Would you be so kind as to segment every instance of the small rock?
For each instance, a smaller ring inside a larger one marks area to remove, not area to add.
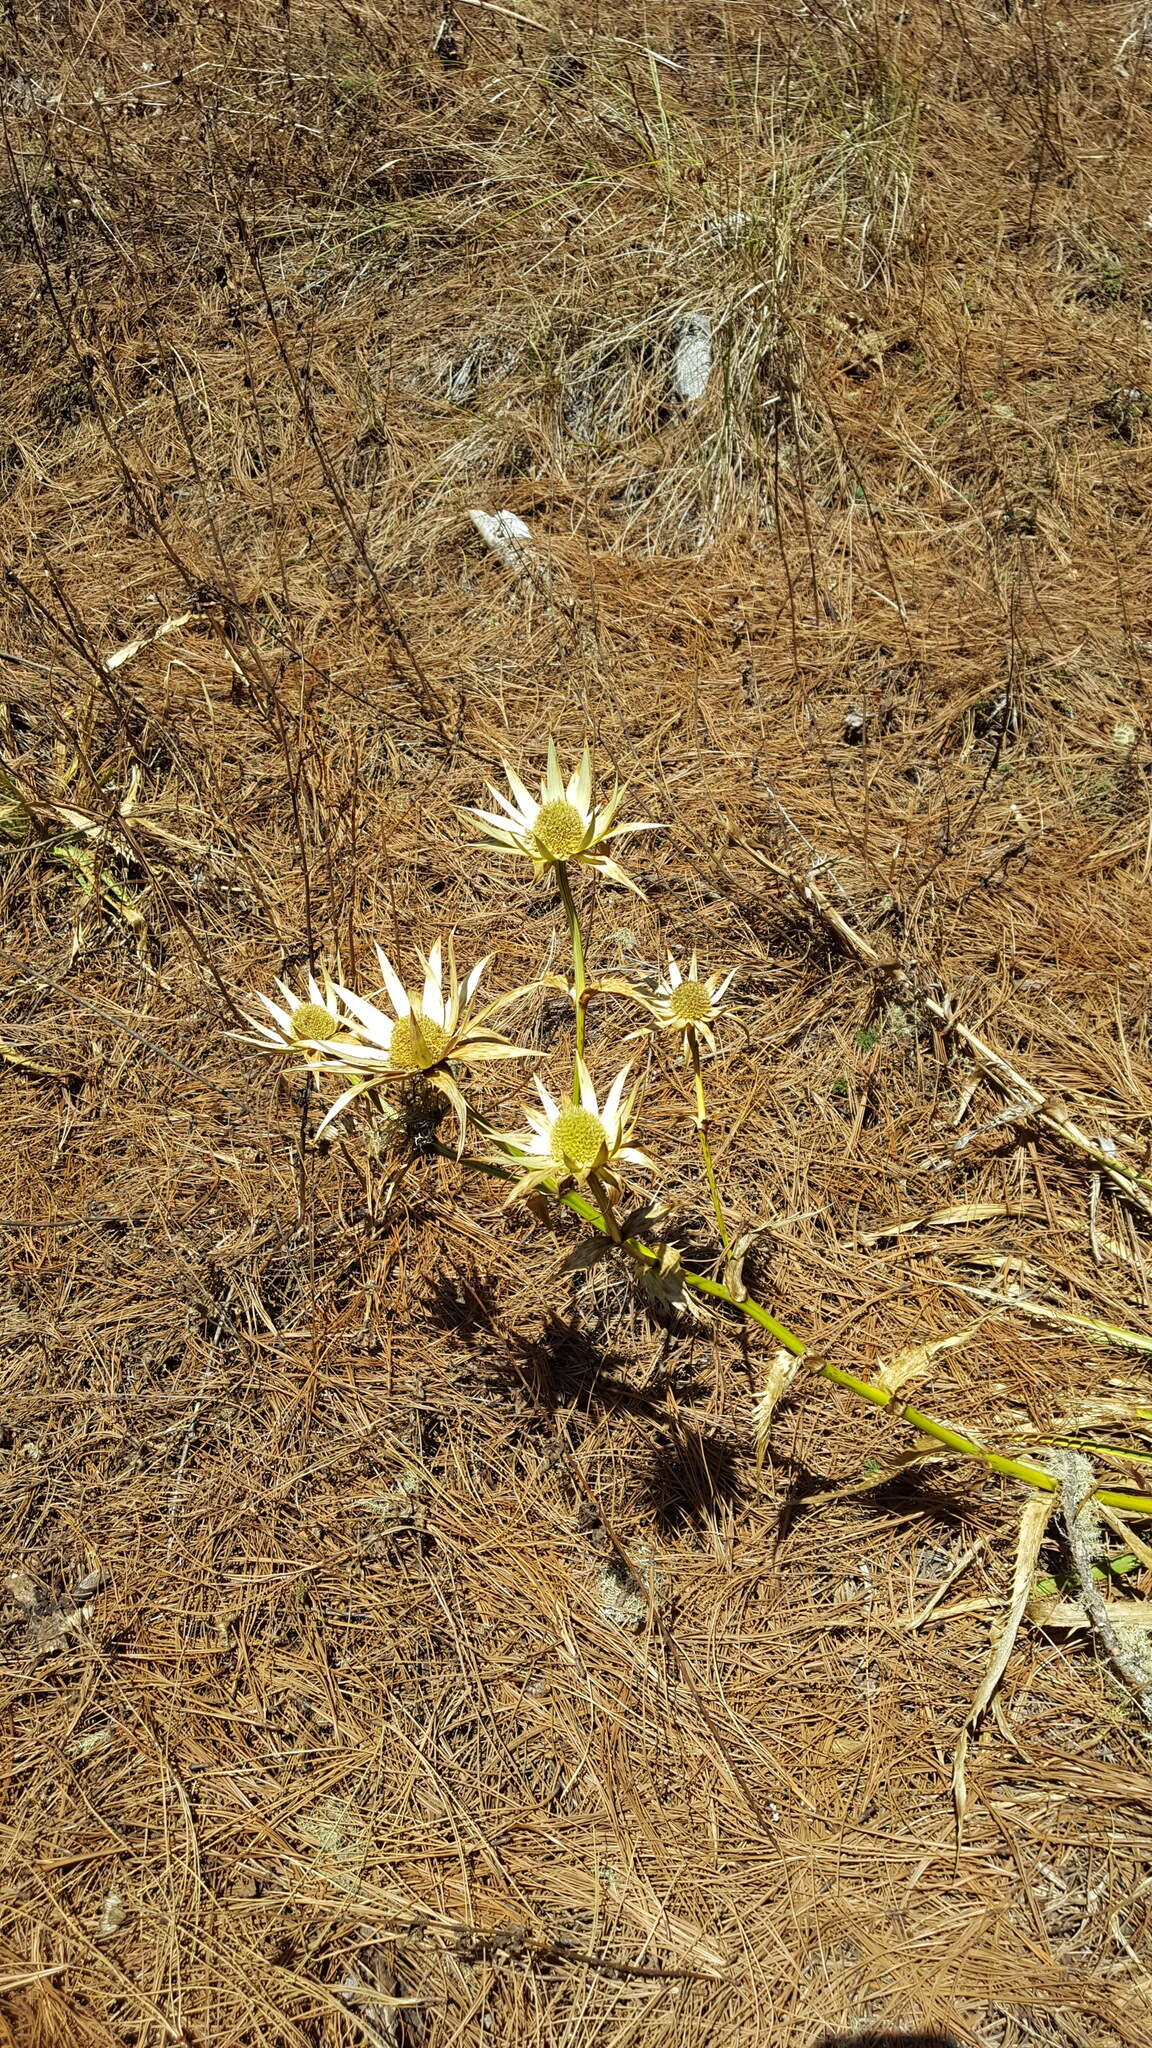
[[[694,313],[687,318],[681,331],[673,361],[673,386],[676,396],[688,405],[698,402],[705,392],[712,368],[712,322],[706,314]]]
[[[470,508],[467,515],[483,540],[511,571],[520,571],[531,565],[534,557],[531,531],[526,523],[507,509],[491,515],[480,509]]]

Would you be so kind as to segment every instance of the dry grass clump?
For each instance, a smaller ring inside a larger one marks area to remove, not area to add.
[[[1073,1316],[1150,1337],[1147,1179],[1152,1148],[1148,258],[1149,74],[1127,6],[802,11],[781,5],[220,9],[114,3],[11,9],[4,31],[3,718],[0,722],[1,1090],[7,1140],[2,1383],[6,1764],[0,1878],[0,2042],[22,2048],[448,2048],[448,2043],[816,2046],[895,2032],[996,2048],[1149,2042],[1148,1746],[1133,1698],[1088,1636],[1023,1619],[993,1712],[972,1740],[958,1837],[951,1763],[1013,1582],[1023,1489],[938,1449],[893,1477],[910,1432],[804,1373],[781,1398],[761,1470],[751,1419],[773,1348],[740,1322],[655,1319],[609,1269],[567,1273],[577,1223],[536,1218],[428,1149],[344,1127],[316,1142],[322,1098],[239,1042],[251,991],[331,966],[348,988],[371,989],[376,941],[407,975],[438,934],[508,988],[565,972],[561,927],[526,864],[491,873],[458,824],[506,759],[530,776],[553,730],[629,782],[629,815],[666,824],[629,848],[644,900],[589,877],[578,900],[603,972],[650,988],[671,952],[738,971],[708,1098],[712,1152],[748,1287],[837,1368],[868,1377],[917,1364],[902,1396],[1022,1458],[1075,1436],[1110,1491],[1151,1490],[1143,1356],[1094,1341]],[[671,1043],[652,1048],[641,1135],[683,1242],[703,1259],[712,1204],[693,1130],[693,1077]],[[540,985],[515,1020],[554,1093],[572,1072],[567,998]],[[1150,1591],[1140,1527],[1120,1523],[1097,1561],[1111,1604]],[[485,546],[471,510],[523,520],[522,557]],[[1067,1545],[1053,1520],[1037,1568],[1072,1600]],[[601,1086],[630,1019],[603,1000]],[[495,1121],[510,1099],[495,1069],[476,1088]]]

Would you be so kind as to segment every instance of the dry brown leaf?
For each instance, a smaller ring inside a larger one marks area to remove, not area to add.
[[[894,1394],[915,1379],[923,1376],[939,1353],[961,1346],[984,1326],[984,1319],[960,1331],[940,1338],[925,1340],[904,1348],[879,1365],[872,1376],[878,1384]]]
[[[1028,1607],[1037,1560],[1056,1501],[1054,1495],[1042,1494],[1027,1501],[1020,1520],[1011,1595],[1000,1628],[993,1633],[986,1669],[958,1738],[954,1758],[952,1784],[958,1839],[962,1839],[968,1800],[966,1769],[969,1739],[989,1705],[1007,1667],[1019,1629]]]
[[[1034,1595],[1028,1602],[1028,1619],[1043,1629],[1065,1631],[1090,1630],[1094,1625],[1084,1606],[1078,1602]],[[1139,1629],[1152,1629],[1152,1600],[1123,1600],[1105,1603],[1110,1621],[1114,1627],[1133,1627]]]
[[[995,1202],[968,1202],[930,1212],[920,1217],[885,1225],[859,1234],[857,1241],[862,1245],[869,1246],[925,1228],[961,1225],[992,1220],[1003,1217],[1022,1218],[1042,1213],[1036,1204],[1017,1204]]]

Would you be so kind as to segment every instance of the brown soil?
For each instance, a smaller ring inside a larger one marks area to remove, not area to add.
[[[781,1404],[761,1470],[751,1419],[773,1347],[731,1315],[697,1327],[654,1323],[615,1271],[562,1272],[578,1226],[503,1205],[501,1186],[418,1147],[397,1169],[360,1118],[317,1145],[321,1098],[238,1041],[241,1007],[324,961],[370,991],[375,940],[405,967],[441,931],[507,987],[565,966],[549,884],[476,851],[459,813],[510,760],[531,780],[550,733],[630,783],[627,814],[665,823],[620,853],[647,895],[584,888],[596,966],[651,975],[670,947],[739,973],[710,1081],[716,1162],[736,1226],[760,1226],[745,1279],[825,1357],[866,1376],[914,1345],[968,1333],[923,1361],[908,1398],[1009,1451],[1087,1426],[1103,1483],[1149,1485],[1145,1363],[1013,1307],[1010,1295],[1150,1334],[1149,1205],[1105,1167],[1144,1168],[1152,1141],[1150,37],[1128,9],[1090,0],[877,0],[876,10],[653,0],[193,6],[192,0],[14,1],[2,35],[2,899],[4,1706],[0,2039],[5,2048],[544,2048],[798,2048],[892,2035],[979,2045],[1152,2043],[1147,1728],[1094,1638],[1024,1624],[968,1759],[968,1810],[957,1833],[951,1761],[1010,1594],[1024,1487],[956,1457],[884,1481],[911,1432],[802,1372]],[[682,1068],[656,1051],[640,1127],[682,1242],[704,1248],[709,1220]],[[928,1009],[938,997],[1045,1095],[1047,1122],[992,1079]],[[563,1000],[537,989],[514,1018],[561,1089],[571,1037]],[[524,518],[536,552],[520,572],[481,541],[469,508]],[[632,1017],[602,997],[588,1039],[598,1081],[616,1072]],[[702,398],[677,396],[677,346],[706,315],[714,360]],[[514,1123],[525,1077],[501,1068],[478,1099]],[[880,964],[862,960],[800,888],[809,874]],[[1054,1519],[1040,1569],[1060,1579],[1068,1557]],[[1063,1117],[1103,1142],[1095,1162],[1060,1136]],[[1110,1596],[1147,1593],[1152,1575],[1120,1565]]]

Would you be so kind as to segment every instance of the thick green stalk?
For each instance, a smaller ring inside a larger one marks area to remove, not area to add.
[[[732,1251],[724,1213],[714,1170],[709,1141],[709,1121],[707,1111],[698,1038],[695,1030],[689,1026],[687,1037],[693,1071],[697,1111],[696,1126],[700,1148],[720,1237],[726,1253]]]
[[[583,1058],[586,1025],[587,985],[584,951],[577,909],[566,866],[563,862],[557,862],[555,868],[557,882],[568,925],[572,954],[575,1012],[575,1053],[578,1060]],[[574,1070],[571,1099],[577,1103],[580,1098],[579,1083]]]
[[[680,1277],[694,1291],[724,1302],[770,1333],[781,1346],[799,1360],[807,1360],[815,1376],[821,1377],[873,1406],[883,1408],[895,1407],[899,1419],[947,1449],[981,1463],[988,1469],[1049,1493],[1058,1491],[1058,1481],[1041,1466],[992,1453],[965,1433],[899,1400],[899,1396],[874,1382],[863,1380],[811,1354],[803,1341],[750,1297],[737,1301],[722,1283],[681,1268]],[[610,1239],[615,1235],[602,1214],[579,1191],[550,1189],[560,1203]],[[1103,1504],[1145,1517],[1152,1517],[1152,1497],[1096,1487],[1091,1496]],[[646,1264],[659,1265],[660,1250],[631,1238],[626,1241],[629,1253]],[[513,1171],[494,1162],[474,1160],[468,1163],[491,1175],[508,1180],[516,1179]],[[437,1153],[457,1164],[455,1153],[437,1144]]]

